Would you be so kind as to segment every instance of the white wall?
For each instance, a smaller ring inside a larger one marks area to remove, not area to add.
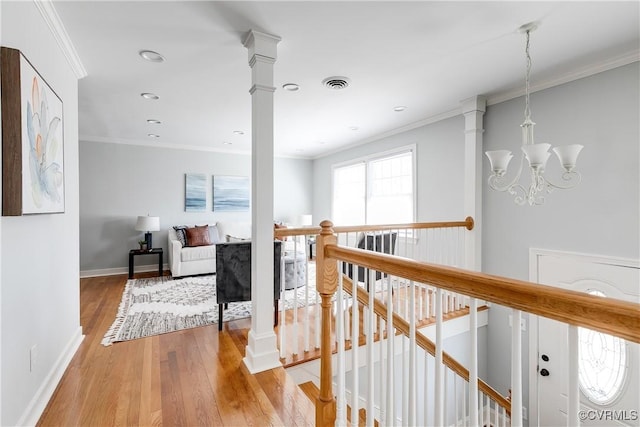
[[[583,183],[575,190],[557,191],[549,195],[544,206],[516,206],[508,195],[491,191],[485,183],[483,190],[483,271],[517,279],[529,280],[529,249],[533,247],[638,259],[640,252],[640,133],[639,128],[640,68],[638,62],[536,93],[531,96],[532,117],[536,124],[536,141],[558,145],[579,143],[585,146],[578,160],[578,167],[583,176]],[[509,388],[510,345],[509,310],[493,305],[489,312],[488,361],[489,383],[503,393]],[[516,152],[520,139],[520,124],[523,119],[523,98],[488,107],[485,117],[485,150],[493,150],[507,147]],[[550,158],[547,174],[555,175],[557,159]],[[528,336],[524,333],[523,339],[526,364]],[[528,405],[528,383],[525,377],[525,406]],[[490,170],[485,158],[484,171]]]
[[[149,214],[160,217],[161,230],[153,233],[153,246],[167,249],[167,228],[175,225],[225,221],[251,221],[250,211],[221,213],[212,211],[212,175],[250,175],[250,156],[244,155],[82,141],[80,145],[80,268],[82,272],[117,268],[122,269],[128,267],[128,251],[136,247],[143,234],[134,229],[137,216]],[[274,219],[291,222],[302,214],[311,212],[311,160],[275,158],[274,163]],[[204,173],[207,177],[207,206],[204,212],[184,212],[185,173]],[[136,260],[136,266],[158,262],[151,257]]]
[[[2,2],[1,35],[3,45],[21,50],[64,102],[64,133],[65,213],[1,218],[1,277],[0,281],[1,307],[1,401],[2,411],[0,424],[7,425],[35,422],[62,372],[79,342],[81,331],[79,322],[78,205],[78,123],[77,80],[41,15],[33,2]],[[34,370],[30,373],[29,354],[32,346],[37,346],[37,360]]]
[[[464,120],[462,115],[359,146],[317,159],[313,165],[313,207],[314,223],[318,224],[322,220],[331,218],[332,170],[333,165],[412,144],[416,144],[417,221],[464,220],[463,198],[464,136]]]

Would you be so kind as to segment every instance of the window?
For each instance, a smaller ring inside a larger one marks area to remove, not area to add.
[[[625,340],[617,337],[583,328],[578,328],[579,342],[579,381],[581,390],[591,402],[601,405],[605,405],[614,401],[619,395],[622,390],[626,371],[626,344]],[[589,290],[589,294],[605,297],[604,293],[596,290]]]
[[[333,219],[335,224],[343,225],[401,223],[414,222],[415,201],[414,190],[414,149],[403,149],[403,150],[381,156],[367,158],[351,164],[335,167],[333,171]]]

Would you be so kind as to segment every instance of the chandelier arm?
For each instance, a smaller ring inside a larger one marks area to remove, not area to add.
[[[507,191],[517,183],[520,179],[523,169],[525,158],[524,154],[522,154],[520,164],[517,172],[514,178],[509,182],[507,184],[501,185],[505,177],[504,176],[500,177],[494,174],[490,175],[488,181],[489,181],[489,185],[493,190],[502,192]]]
[[[567,183],[565,184],[551,182],[548,178],[544,178],[547,187],[549,187],[548,192],[554,189],[558,189],[563,190],[570,189],[574,188],[581,183],[581,174],[575,170],[570,172],[564,172],[562,175],[562,179]]]

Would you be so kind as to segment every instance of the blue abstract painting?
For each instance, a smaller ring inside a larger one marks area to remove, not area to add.
[[[206,211],[206,174],[185,174],[185,212],[191,212]]]
[[[241,176],[213,176],[213,211],[219,212],[226,211],[248,211],[250,204],[250,184],[249,177]]]

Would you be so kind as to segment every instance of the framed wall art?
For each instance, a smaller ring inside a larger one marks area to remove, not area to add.
[[[249,177],[243,176],[237,176],[215,175],[213,178],[213,211],[219,212],[228,211],[248,211],[250,204],[250,182]]]
[[[63,102],[28,60],[19,50],[3,47],[0,51],[1,58],[2,122],[2,216],[15,216],[31,214],[65,213],[65,190],[63,116]]]
[[[206,210],[206,174],[185,174],[185,212],[202,212]]]

